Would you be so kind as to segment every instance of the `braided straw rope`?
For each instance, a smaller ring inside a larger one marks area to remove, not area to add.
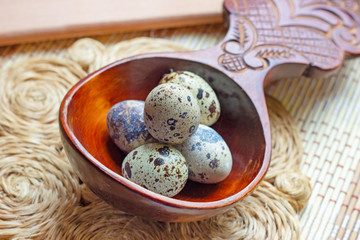
[[[309,181],[299,170],[302,153],[301,143],[294,123],[281,104],[272,98],[267,98],[272,126],[273,149],[271,165],[267,174],[256,190],[242,200],[234,207],[225,213],[206,220],[186,223],[166,223],[156,222],[129,215],[111,207],[93,194],[81,181],[72,169],[65,156],[60,141],[57,121],[59,104],[67,90],[83,76],[117,59],[140,53],[166,51],[181,51],[185,49],[165,40],[142,38],[137,38],[106,47],[93,39],[80,39],[68,49],[67,55],[55,58],[26,58],[11,65],[7,65],[0,73],[0,239],[7,239],[300,239],[298,213],[306,204],[311,194],[311,187]]]

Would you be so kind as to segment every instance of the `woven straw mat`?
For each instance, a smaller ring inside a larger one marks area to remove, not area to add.
[[[191,28],[170,29],[124,34],[116,34],[78,40],[74,39],[0,47],[0,239],[297,239],[358,238],[359,222],[358,218],[360,204],[358,198],[360,190],[357,183],[360,179],[359,156],[360,145],[359,120],[360,71],[355,67],[360,61],[356,59],[347,61],[338,74],[329,79],[289,79],[276,82],[266,89],[272,136],[272,156],[271,165],[263,181],[254,191],[225,213],[206,220],[187,223],[161,223],[132,216],[113,208],[91,193],[74,172],[64,153],[59,136],[58,119],[59,104],[69,88],[87,74],[117,59],[140,53],[204,48],[213,45],[223,37],[224,31],[217,24]],[[157,37],[144,39],[140,36]]]

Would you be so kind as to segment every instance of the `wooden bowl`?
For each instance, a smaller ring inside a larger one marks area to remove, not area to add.
[[[78,173],[83,182],[98,196],[115,207],[131,214],[160,221],[191,221],[207,218],[225,211],[255,188],[264,175],[268,167],[270,157],[269,130],[265,139],[263,124],[269,124],[261,121],[259,114],[247,93],[233,80],[224,73],[208,65],[182,58],[170,57],[156,54],[122,60],[109,65],[88,76],[75,85],[66,95],[61,105],[60,114],[60,126],[62,139],[66,153],[71,163]],[[172,198],[163,196],[150,191],[124,178],[121,173],[121,166],[125,153],[121,152],[112,141],[108,133],[106,125],[106,117],[109,109],[118,102],[131,99],[144,100],[148,94],[158,83],[162,76],[171,69],[191,71],[203,77],[213,88],[217,94],[222,108],[221,116],[218,122],[212,126],[226,141],[231,151],[233,158],[233,167],[229,177],[217,184],[202,184],[188,181],[185,187],[179,194]]]

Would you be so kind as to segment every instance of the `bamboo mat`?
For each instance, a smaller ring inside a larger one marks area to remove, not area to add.
[[[293,117],[300,131],[304,150],[301,168],[302,172],[309,177],[313,188],[313,192],[305,209],[299,213],[301,234],[301,239],[360,239],[360,217],[359,213],[360,207],[360,165],[360,67],[360,58],[346,61],[342,69],[333,77],[326,79],[287,79],[274,83],[266,89],[267,93],[280,101]],[[107,46],[111,46],[120,41],[143,36],[169,39],[189,49],[200,49],[213,46],[223,38],[225,31],[221,25],[207,25],[189,28],[167,29],[153,31],[106,35],[93,37]],[[69,39],[55,41],[0,47],[0,70],[14,61],[27,58],[34,55],[43,57],[60,56],[65,54],[65,50],[74,43],[77,39]]]
[[[266,91],[281,101],[295,119],[301,132],[304,151],[302,170],[311,180],[313,188],[313,193],[305,210],[300,214],[302,235],[306,239],[320,239],[325,236],[331,239],[359,239],[360,217],[359,213],[360,207],[360,168],[359,164],[360,158],[360,58],[346,61],[339,73],[329,79],[293,79],[280,82],[270,87]]]

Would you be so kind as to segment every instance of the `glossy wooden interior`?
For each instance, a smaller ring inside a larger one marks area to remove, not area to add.
[[[84,80],[83,84],[76,91],[70,101],[67,111],[67,123],[76,138],[87,152],[110,170],[121,175],[121,164],[125,154],[118,149],[110,138],[106,128],[106,115],[111,106],[120,101],[131,99],[144,100],[149,92],[156,86],[163,75],[171,70],[188,70],[205,77],[217,93],[222,107],[221,119],[212,127],[219,132],[230,147],[233,157],[233,168],[229,177],[221,183],[208,185],[188,181],[184,190],[174,198],[178,199],[196,202],[206,202],[224,199],[241,191],[254,179],[259,172],[264,160],[265,144],[262,126],[258,114],[249,98],[237,84],[222,73],[208,66],[185,60],[158,57],[156,58],[145,58],[115,65]]]

